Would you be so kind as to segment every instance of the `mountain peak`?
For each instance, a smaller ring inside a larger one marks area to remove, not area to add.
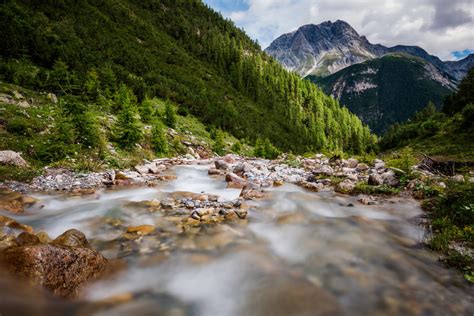
[[[443,62],[437,57],[431,55],[419,46],[398,45],[393,47],[388,47],[378,44],[371,44],[365,36],[361,36],[350,24],[342,20],[335,21],[326,21],[319,24],[306,24],[291,33],[284,34],[277,38],[265,51],[279,61],[286,68],[297,73],[304,78],[309,75],[324,76],[329,75],[354,64],[360,63],[392,53],[406,53],[423,59],[433,65],[441,71],[450,75],[456,82],[463,78],[470,67],[474,66],[474,58],[469,57],[457,62]]]

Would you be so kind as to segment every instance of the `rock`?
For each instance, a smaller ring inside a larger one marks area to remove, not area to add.
[[[311,182],[303,181],[299,183],[302,187],[308,190],[315,192],[317,192],[323,188],[325,186],[321,183],[317,183]]]
[[[227,170],[229,169],[229,165],[223,160],[216,160],[215,163],[216,169],[221,170]]]
[[[276,180],[273,182],[273,186],[278,187],[283,185],[284,183],[284,181],[282,180]]]
[[[9,218],[10,217],[0,215],[0,227],[8,227],[12,229],[16,229],[24,231],[29,233],[33,233],[33,228],[30,226],[22,224],[18,222],[13,219]]]
[[[358,160],[353,158],[349,158],[346,162],[345,160],[345,167],[352,168],[356,168],[359,163],[359,161]]]
[[[247,185],[247,181],[234,173],[230,173],[226,175],[226,180],[228,183],[228,188],[243,188]]]
[[[334,170],[331,166],[327,165],[322,165],[322,166],[313,170],[312,173],[315,175],[321,175],[331,176],[334,174]]]
[[[337,184],[337,185],[335,189],[336,192],[343,193],[350,193],[355,187],[355,183],[347,179],[346,179]]]
[[[39,238],[40,243],[47,243],[51,242],[51,239],[46,232],[40,232],[35,235]]]
[[[49,290],[59,297],[70,298],[74,298],[85,283],[98,277],[104,272],[108,262],[100,253],[95,250],[82,246],[67,246],[59,244],[47,243],[39,243],[41,244],[12,246],[3,250],[2,255],[2,260],[8,270],[19,278],[27,280],[34,284],[40,285]]]
[[[236,162],[235,157],[233,154],[228,154],[224,157],[224,161],[229,164],[234,164]]]
[[[194,211],[191,215],[190,217],[193,219],[198,220],[200,221],[201,219],[201,215],[196,211]]]
[[[356,167],[356,171],[360,172],[364,172],[369,170],[369,166],[367,164],[363,163],[359,163]]]
[[[252,200],[262,198],[264,197],[264,193],[259,189],[254,189],[244,188],[241,193],[240,196],[241,197],[244,199],[248,200]]]
[[[134,167],[135,170],[142,175],[145,175],[149,173],[150,171],[149,167],[145,165],[138,165]]]
[[[464,176],[459,174],[457,175],[453,175],[455,176],[451,177],[452,181],[457,182],[465,182]]]
[[[147,235],[153,233],[156,229],[156,227],[152,225],[141,225],[139,226],[132,226],[127,228],[127,233],[135,233],[139,235]]]
[[[47,96],[48,100],[53,103],[56,104],[57,104],[58,100],[56,95],[52,93],[48,93]]]
[[[10,189],[1,189],[0,192],[0,210],[6,211],[17,214],[23,213],[24,210],[24,206],[23,197],[21,193],[9,190]],[[27,198],[27,202],[29,202],[28,200]]]
[[[385,163],[382,161],[378,162],[375,162],[374,167],[374,169],[378,170],[381,169],[385,168]]]
[[[250,164],[247,162],[242,162],[235,166],[233,171],[235,174],[242,175],[246,173],[251,171],[254,167]]]
[[[355,174],[346,174],[346,178],[352,181],[357,182],[358,180],[358,176]]]
[[[88,242],[84,234],[81,232],[75,229],[70,229],[62,234],[52,241],[52,245],[53,244],[72,247],[88,247]]]
[[[41,243],[40,239],[35,235],[30,233],[25,232],[21,232],[16,239],[16,242],[18,246],[34,245],[37,244]]]
[[[399,182],[395,174],[392,170],[389,170],[381,175],[384,184],[391,186],[396,186],[400,183]]]
[[[359,199],[358,198],[358,202],[364,205],[374,205],[377,203],[371,198],[367,197],[363,197]]]
[[[384,180],[381,175],[377,174],[371,174],[369,175],[368,184],[370,185],[379,186],[377,185],[382,185],[384,182]]]
[[[220,175],[221,173],[221,171],[215,168],[210,168],[208,171],[208,175]]]
[[[167,198],[163,200],[162,199],[161,204],[162,208],[167,209],[173,209],[175,206],[175,200],[171,198]]]
[[[19,153],[10,150],[6,150],[4,151],[0,151],[0,164],[12,165],[15,166],[25,168],[29,167],[28,163],[23,159]]]
[[[238,210],[234,210],[234,212],[240,219],[244,219],[247,217],[248,211],[246,210],[242,210],[244,209],[240,210],[240,209]]]

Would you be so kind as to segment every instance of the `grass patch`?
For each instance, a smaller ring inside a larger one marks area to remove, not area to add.
[[[386,185],[374,186],[363,183],[358,183],[354,189],[353,192],[355,194],[379,195],[396,195],[400,193],[400,189]]]
[[[449,183],[445,191],[428,200],[423,204],[423,208],[428,211],[430,217],[433,230],[433,236],[429,241],[429,245],[433,250],[440,251],[445,255],[444,263],[457,268],[464,272],[468,280],[473,279],[474,259],[464,252],[459,250],[463,247],[474,248],[474,183]]]
[[[0,181],[12,181],[12,180],[24,182],[30,182],[32,179],[40,174],[40,170],[30,169],[26,169],[13,166],[0,165]]]

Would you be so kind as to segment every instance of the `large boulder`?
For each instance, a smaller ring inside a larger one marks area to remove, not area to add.
[[[59,297],[70,298],[75,297],[82,286],[87,282],[97,278],[105,271],[108,261],[97,251],[90,248],[84,234],[76,230],[69,230],[50,243],[42,243],[38,237],[23,232],[17,239],[17,246],[7,247],[1,254],[1,259],[9,271],[19,278],[24,279],[35,285],[39,285],[49,290]]]
[[[359,163],[360,162],[356,159],[354,158],[350,158],[347,160],[343,161],[343,163],[344,167],[351,168],[356,168]]]
[[[27,162],[23,159],[19,153],[10,150],[6,150],[4,151],[0,151],[0,164],[11,165],[19,167],[26,168],[29,166]]]
[[[221,170],[227,170],[229,169],[229,165],[223,160],[217,160],[216,159],[215,164],[216,169]]]

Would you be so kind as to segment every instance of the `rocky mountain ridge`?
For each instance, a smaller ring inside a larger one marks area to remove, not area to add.
[[[346,22],[339,20],[334,22],[328,21],[317,25],[311,24],[302,26],[296,31],[282,35],[272,42],[265,51],[276,59],[286,68],[297,73],[304,78],[309,75],[326,76],[352,65],[393,53],[406,53],[423,59],[433,65],[455,84],[465,76],[467,72],[474,64],[474,58],[473,54],[459,61],[441,61],[438,57],[428,54],[422,47],[399,45],[391,47],[370,43],[365,36],[360,35]]]

